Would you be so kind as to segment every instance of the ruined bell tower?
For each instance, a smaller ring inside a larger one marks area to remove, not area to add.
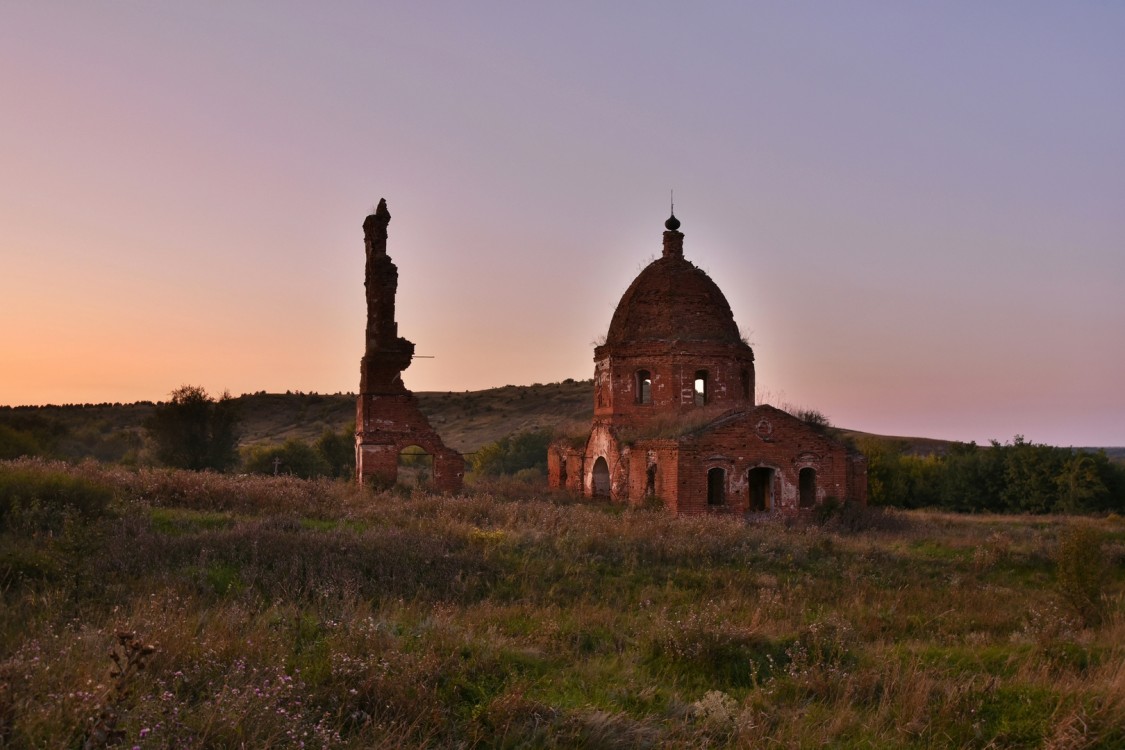
[[[366,261],[365,282],[367,309],[365,348],[360,367],[360,381],[356,418],[356,474],[358,482],[391,485],[396,481],[399,453],[408,446],[418,445],[433,457],[433,478],[435,490],[454,492],[460,490],[464,471],[463,456],[445,445],[418,408],[414,396],[404,385],[401,374],[410,364],[414,355],[415,343],[399,336],[395,319],[395,299],[398,281],[398,269],[387,253],[387,228],[391,217],[385,199],[381,199],[374,214],[367,216],[363,224]]]

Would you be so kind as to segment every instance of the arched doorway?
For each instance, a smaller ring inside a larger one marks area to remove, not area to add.
[[[725,470],[721,468],[713,468],[708,471],[707,479],[708,491],[708,506],[720,506],[726,504],[726,487]]]
[[[773,499],[774,469],[766,467],[758,467],[750,470],[748,474],[749,512],[765,512],[773,509]]]
[[[799,476],[799,506],[802,508],[809,508],[814,506],[816,502],[816,473],[815,469],[808,467],[800,469]]]
[[[408,445],[401,450],[398,457],[398,484],[422,487],[432,484],[433,474],[433,456],[422,447],[417,445]]]
[[[607,498],[610,496],[610,475],[607,460],[603,457],[598,457],[594,464],[592,471],[592,492],[594,497]]]

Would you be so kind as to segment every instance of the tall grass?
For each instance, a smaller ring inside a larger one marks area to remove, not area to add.
[[[1125,741],[1125,526],[1119,521],[899,512],[823,525],[742,522],[731,518],[674,519],[662,513],[583,504],[509,483],[481,484],[469,495],[442,498],[421,491],[374,493],[347,483],[22,462],[0,463],[0,482],[104,488],[105,506],[57,526],[5,525],[0,536],[0,747],[97,747],[108,708],[124,747],[919,747],[1120,747]],[[1096,622],[1081,618],[1067,598],[1061,545],[1088,523],[1100,534],[1102,617]],[[156,649],[122,687],[108,656],[123,632]],[[43,489],[40,507],[67,502]]]

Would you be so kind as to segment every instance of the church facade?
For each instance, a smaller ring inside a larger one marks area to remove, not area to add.
[[[684,257],[680,224],[674,215],[665,224],[662,256],[644,268],[625,292],[613,316],[605,342],[594,349],[594,416],[590,434],[584,442],[555,441],[548,450],[548,479],[550,486],[635,505],[658,503],[679,514],[768,512],[799,513],[833,501],[867,503],[866,459],[817,427],[772,406],[755,404],[754,352],[741,336],[725,296],[711,278]]]

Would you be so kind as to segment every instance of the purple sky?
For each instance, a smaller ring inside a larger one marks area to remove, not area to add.
[[[13,0],[0,6],[0,404],[157,400],[185,382],[217,391],[355,391],[364,339],[362,218],[385,196],[392,214],[389,250],[400,270],[398,324],[424,355],[403,376],[414,390],[460,390],[592,376],[592,348],[635,272],[658,253],[672,187],[688,257],[717,280],[756,351],[760,396],[821,410],[836,424],[873,432],[981,441],[1014,437],[1064,445],[1125,445],[1125,6],[1103,2],[800,3],[399,3],[56,3]]]

